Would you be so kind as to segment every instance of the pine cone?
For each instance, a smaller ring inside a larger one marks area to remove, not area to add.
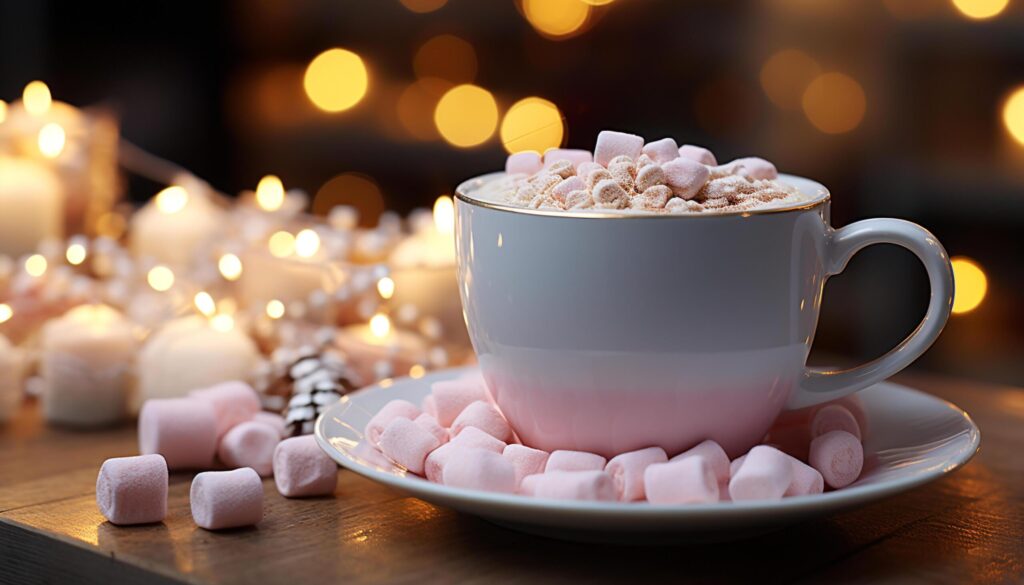
[[[293,436],[312,433],[316,417],[329,406],[337,402],[344,395],[358,388],[358,382],[343,358],[333,351],[327,350],[314,355],[305,355],[296,360],[288,369],[285,378],[291,383],[291,394],[286,408],[283,413],[289,434]]]

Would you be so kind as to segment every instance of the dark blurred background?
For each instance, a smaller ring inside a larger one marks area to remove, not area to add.
[[[724,161],[754,153],[774,161],[781,170],[818,179],[833,190],[833,223],[838,226],[869,216],[909,218],[930,228],[957,260],[958,312],[920,367],[1000,381],[1024,384],[1024,320],[1019,309],[1024,278],[1020,268],[1024,222],[1024,92],[1024,42],[1024,4],[1018,0],[483,0],[268,0],[154,3],[4,1],[0,5],[0,99],[15,100],[28,80],[44,79],[58,99],[78,105],[105,104],[119,114],[125,139],[188,168],[226,193],[250,189],[268,172],[314,196],[314,210],[322,212],[337,203],[379,197],[399,212],[430,204],[462,179],[501,167],[506,153],[498,126],[517,136],[551,115],[564,122],[539,133],[571,147],[592,148],[597,132],[608,127],[708,146]],[[924,313],[928,282],[910,253],[888,246],[866,250],[827,289],[815,360],[864,360],[882,354],[911,330]],[[454,119],[434,119],[436,104],[452,87],[467,82],[485,89],[497,103],[497,118],[483,105],[456,104]],[[314,57],[338,47],[359,56],[370,79],[364,93],[352,70],[326,62],[307,92],[303,80]],[[353,106],[332,113],[313,105],[323,87]],[[535,114],[505,117],[513,104],[529,96],[547,100]],[[155,184],[132,178],[127,196],[140,202],[155,193]]]

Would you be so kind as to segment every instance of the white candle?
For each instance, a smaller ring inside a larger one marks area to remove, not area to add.
[[[61,239],[63,231],[63,190],[57,177],[50,168],[39,163],[24,159],[0,157],[0,227],[0,253],[15,257],[32,253],[44,239]]]
[[[176,184],[162,191],[134,215],[131,226],[131,250],[136,257],[147,258],[178,268],[191,266],[197,254],[206,247],[223,228],[223,212],[208,197],[198,182],[193,181],[190,185]]]
[[[347,326],[337,336],[336,343],[363,381],[370,381],[376,378],[376,366],[380,361],[390,364],[393,375],[406,375],[412,366],[426,362],[428,348],[423,338],[411,332],[394,329],[387,315],[379,314],[373,317],[368,324]]]
[[[221,382],[235,380],[249,381],[259,358],[258,349],[250,337],[236,327],[219,325],[219,321],[212,321],[200,316],[187,316],[167,323],[149,338],[140,352],[138,363],[138,404],[147,399],[183,396],[191,390],[207,387]]]
[[[44,418],[52,422],[77,426],[100,426],[117,422],[125,416],[129,392],[131,367],[137,342],[131,323],[116,310],[105,304],[78,306],[61,317],[48,322],[43,329],[41,348],[41,374],[45,384],[42,400]]]
[[[23,392],[23,386],[25,367],[25,360],[23,351],[13,345],[4,335],[0,334],[0,423],[7,421],[16,413],[21,403]]]

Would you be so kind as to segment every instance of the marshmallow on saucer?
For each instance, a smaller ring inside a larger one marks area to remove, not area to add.
[[[512,429],[503,416],[492,403],[485,401],[475,401],[467,406],[452,422],[450,431],[453,436],[458,436],[462,430],[468,427],[475,427],[506,443],[512,438]]]
[[[450,442],[464,448],[481,448],[499,453],[503,453],[506,443],[483,431],[475,427],[464,427],[460,433],[452,438]]]
[[[567,500],[616,501],[616,494],[613,481],[610,475],[603,471],[556,471],[528,476],[522,482],[522,493],[540,498]]]
[[[527,476],[542,473],[544,469],[549,456],[547,452],[522,445],[516,444],[511,444],[506,446],[502,452],[502,455],[511,461],[515,468],[517,485]]]
[[[715,475],[716,479],[720,484],[728,481],[731,475],[730,470],[730,460],[722,447],[714,441],[710,440],[706,440],[690,449],[672,458],[671,461],[679,461],[690,457],[701,456],[705,458]]]
[[[594,161],[606,167],[616,156],[626,156],[635,161],[641,154],[644,144],[644,138],[631,134],[606,130],[599,133],[597,139],[594,154]]]
[[[424,475],[430,482],[443,483],[443,471],[450,458],[458,451],[469,449],[466,447],[461,447],[454,443],[450,442],[444,444],[430,452],[427,456],[424,462]]]
[[[245,467],[250,467],[263,477],[270,477],[273,473],[273,458],[275,449],[281,441],[281,434],[271,426],[256,421],[247,421],[232,427],[221,439],[218,449],[218,457],[227,466],[232,468]]]
[[[604,470],[611,475],[619,500],[628,501],[643,500],[645,496],[644,481],[644,473],[650,465],[668,462],[668,456],[661,447],[653,447],[616,455],[610,460]]]
[[[262,520],[263,512],[263,489],[260,477],[252,468],[242,468],[229,471],[211,471],[200,473],[193,479],[190,490],[190,500],[192,516],[197,525],[208,530],[214,530],[254,525]]]
[[[168,478],[168,470],[164,457],[156,454],[128,457],[110,458],[103,462],[98,475],[96,486],[96,498],[101,514],[112,523],[118,525],[129,525],[159,522],[165,518],[167,510]]]
[[[446,486],[506,493],[515,493],[517,482],[513,463],[499,454],[483,449],[460,449],[448,460],[443,469],[443,482]]]
[[[427,430],[413,421],[406,418],[394,418],[380,435],[379,448],[391,460],[415,474],[424,475],[424,462],[430,452],[438,448],[441,444],[437,438]]]
[[[413,421],[436,437],[441,444],[447,443],[450,438],[449,431],[446,429],[440,426],[435,417],[428,413],[424,412]]]
[[[463,377],[457,379],[434,382],[431,387],[435,407],[437,411],[435,416],[440,424],[445,427],[450,427],[457,416],[470,404],[477,401],[489,401],[489,396],[481,377]]]
[[[854,482],[859,477],[863,467],[864,460],[863,447],[857,437],[845,431],[835,430],[824,434],[812,440],[809,452],[809,464],[821,473],[826,484],[833,488],[840,488],[845,487]]]
[[[787,455],[790,459],[793,470],[793,474],[791,482],[784,495],[787,497],[819,494],[823,492],[824,486],[824,481],[822,475],[816,469],[793,457]]]
[[[846,408],[839,404],[829,404],[817,410],[810,421],[810,436],[814,438],[835,430],[845,431],[855,436],[858,440],[862,440],[861,430],[855,416]]]
[[[384,430],[392,421],[398,418],[413,420],[417,418],[422,412],[420,409],[410,402],[403,400],[392,400],[383,407],[371,419],[367,424],[364,435],[371,444],[377,445]]]
[[[737,501],[760,500],[772,500],[782,498],[792,482],[793,468],[790,457],[775,448],[763,444],[750,449],[735,474],[729,481],[729,493],[732,500]]]
[[[675,459],[670,462],[653,464],[647,467],[644,473],[644,484],[647,500],[653,504],[688,504],[717,502],[719,498],[719,483],[711,467],[703,456],[696,455],[680,459]]]
[[[280,494],[290,498],[329,495],[334,493],[337,481],[337,465],[317,444],[314,435],[305,435],[282,440],[275,448],[273,458],[273,472],[277,488]]]
[[[592,453],[580,451],[566,450],[556,450],[551,453],[545,466],[545,473],[556,471],[603,471],[607,462],[605,458],[599,455]]]
[[[143,454],[159,454],[163,456],[169,469],[205,469],[212,466],[217,447],[217,421],[214,409],[210,402],[193,398],[169,398],[165,399],[151,399],[144,402],[139,415],[138,424],[139,451]]]

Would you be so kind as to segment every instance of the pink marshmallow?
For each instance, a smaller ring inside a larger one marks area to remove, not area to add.
[[[525,476],[521,481],[517,493],[528,496],[534,496],[535,494],[537,484],[544,475],[541,473]]]
[[[678,156],[685,158],[710,166],[715,166],[718,164],[715,156],[711,151],[703,147],[687,144],[678,148]]]
[[[450,442],[445,444],[434,450],[427,456],[424,462],[424,475],[429,481],[437,483],[442,483],[443,479],[443,471],[444,467],[452,456],[459,451],[468,449]]]
[[[510,444],[504,448],[502,455],[511,461],[515,469],[517,486],[519,485],[525,477],[543,472],[549,456],[547,452],[540,450],[517,444]]]
[[[443,469],[443,485],[454,487],[505,493],[515,493],[517,483],[515,469],[513,463],[499,454],[483,449],[460,449],[448,460]]]
[[[730,478],[735,475],[738,470],[742,465],[747,455],[742,455],[731,462],[729,468],[729,474]]]
[[[368,423],[365,429],[365,437],[369,440],[371,444],[378,445],[380,440],[380,436],[389,423],[398,418],[403,418],[411,421],[418,417],[421,413],[420,409],[410,402],[403,400],[392,400],[383,407],[371,419]]]
[[[449,432],[439,425],[435,417],[425,412],[415,419],[414,422],[432,434],[439,441],[440,445],[449,442]]]
[[[759,445],[750,450],[742,464],[729,482],[729,491],[731,499],[735,501],[764,500],[780,499],[790,486],[793,476],[793,468],[790,457],[775,448],[764,445]]]
[[[689,457],[698,456],[703,456],[710,466],[718,482],[727,482],[731,476],[730,471],[730,461],[728,456],[722,447],[714,441],[710,440],[705,440],[694,447],[672,458],[671,461],[676,461],[685,459]]]
[[[680,156],[678,147],[675,141],[671,138],[664,138],[645,144],[642,149],[642,153],[645,154],[656,162],[661,163],[667,162]]]
[[[604,470],[607,460],[603,457],[593,453],[579,451],[565,450],[556,450],[551,453],[547,461],[545,468],[545,473],[556,471],[600,471]]]
[[[787,455],[790,459],[793,469],[793,476],[790,485],[784,494],[785,497],[819,494],[823,492],[824,486],[824,481],[822,475],[814,468],[793,457]]]
[[[524,477],[522,493],[541,498],[565,500],[605,501],[616,501],[616,494],[613,481],[610,475],[603,471],[592,470],[588,471],[557,471]]]
[[[112,523],[118,525],[130,525],[160,522],[165,518],[167,510],[168,478],[168,470],[164,457],[156,454],[128,457],[110,458],[103,462],[97,478],[96,489],[96,498],[101,514]]]
[[[554,196],[564,198],[574,191],[579,190],[586,190],[586,184],[582,178],[574,175],[562,181],[553,187],[550,193]]]
[[[666,182],[672,190],[674,195],[683,199],[692,199],[700,190],[708,180],[710,172],[706,166],[690,159],[681,157],[666,162],[662,166]]]
[[[330,495],[334,493],[337,481],[337,465],[318,445],[313,434],[284,439],[275,448],[273,458],[273,472],[277,489],[281,495],[289,498]]]
[[[423,475],[425,459],[430,452],[438,448],[441,444],[437,438],[422,427],[411,420],[404,418],[396,418],[390,422],[381,435],[379,445],[382,452],[391,460],[417,475]]]
[[[863,448],[857,437],[845,431],[835,430],[824,434],[812,440],[809,453],[809,462],[811,466],[821,473],[825,483],[835,489],[845,487],[856,481],[862,471],[864,460]]]
[[[250,467],[256,471],[261,477],[270,477],[273,473],[273,456],[275,449],[282,439],[278,431],[267,425],[252,421],[247,421],[233,427],[223,436],[218,447],[218,457],[229,468]]]
[[[641,153],[645,140],[640,136],[608,130],[599,132],[597,139],[594,154],[594,161],[602,165],[607,166],[611,160],[617,156],[624,155],[635,161]]]
[[[169,469],[206,469],[212,466],[217,447],[217,421],[213,406],[210,402],[193,398],[172,398],[168,399],[150,399],[144,403],[139,414],[138,425],[139,449],[141,454],[159,454],[163,456]]]
[[[475,427],[506,443],[512,438],[512,430],[508,423],[495,406],[489,402],[483,401],[476,401],[467,406],[456,418],[452,423],[450,431],[453,436],[458,436],[462,430],[468,427]]]
[[[532,175],[542,169],[541,154],[535,151],[521,151],[509,155],[506,161],[505,172],[509,174],[516,174],[520,173],[528,175]]]
[[[437,412],[436,417],[439,423],[445,427],[450,427],[455,419],[467,406],[476,401],[490,401],[486,388],[481,377],[465,377],[450,380],[435,382],[431,387]]]
[[[432,394],[428,394],[428,395],[424,397],[421,403],[421,408],[422,412],[428,414],[432,416],[436,419],[437,415],[437,409],[435,399]]]
[[[254,422],[267,425],[276,430],[282,439],[288,436],[287,426],[284,418],[278,414],[265,411],[260,411],[253,415],[251,421]]]
[[[581,149],[563,149],[553,148],[547,150],[544,154],[544,166],[547,167],[560,160],[569,160],[573,165],[577,169],[583,164],[593,162],[594,158],[593,154],[589,151]]]
[[[252,468],[242,468],[229,471],[210,471],[197,474],[192,482],[190,490],[191,513],[196,524],[202,528],[209,530],[215,530],[253,525],[259,523],[263,516],[263,486],[259,475]]]
[[[501,454],[506,446],[506,443],[483,431],[475,427],[464,427],[460,433],[452,438],[451,442],[456,444],[464,448],[481,448]]]
[[[586,162],[579,165],[576,170],[577,176],[585,179],[592,171],[600,169],[604,170],[603,166],[595,162]]]
[[[749,179],[771,180],[778,178],[778,173],[776,167],[770,162],[764,159],[756,157],[747,157],[734,160],[728,164],[733,167],[734,173],[745,177]]]
[[[814,438],[835,430],[843,430],[855,436],[858,440],[862,440],[861,430],[854,415],[844,406],[837,404],[829,404],[817,410],[811,420],[810,427],[810,436]]]
[[[717,502],[719,498],[719,485],[711,466],[703,456],[697,455],[664,463],[649,465],[644,472],[644,483],[647,500],[653,504],[693,504]]]
[[[249,420],[257,413],[261,411],[261,405],[258,393],[247,383],[240,381],[228,381],[207,388],[190,391],[189,396],[207,401],[212,405],[217,421],[217,429],[218,437],[222,436],[231,428],[236,425]]]
[[[610,460],[604,470],[611,475],[619,501],[626,501],[644,500],[645,496],[644,481],[644,473],[648,466],[667,462],[669,457],[661,447],[653,447],[616,455]]]

